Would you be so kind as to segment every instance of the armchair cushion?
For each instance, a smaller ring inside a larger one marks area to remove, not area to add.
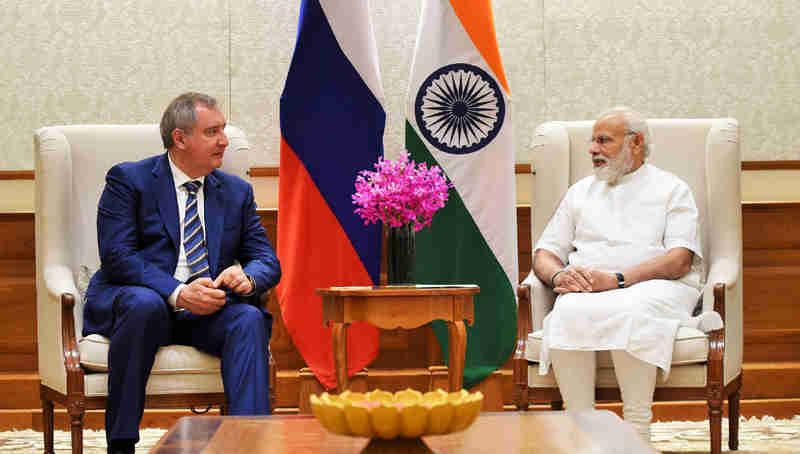
[[[220,359],[209,354],[200,351],[193,347],[182,345],[170,345],[158,349],[151,374],[156,375],[207,373],[220,374]],[[97,334],[94,334],[81,339],[78,344],[82,366],[89,371],[98,372],[108,372],[108,354],[110,342],[108,338]]]
[[[677,334],[673,348],[672,365],[679,366],[693,364],[705,363],[708,358],[709,340],[707,335],[697,329],[686,327],[680,327]],[[527,338],[525,356],[529,362],[538,362],[540,357],[540,351],[542,340],[542,329],[529,334]],[[597,357],[597,365],[598,369],[609,368],[613,368],[613,362],[609,351],[599,351]],[[538,374],[538,368],[534,368],[537,370],[531,370],[528,374]]]

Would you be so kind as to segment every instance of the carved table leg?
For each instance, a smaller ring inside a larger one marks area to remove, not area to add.
[[[338,387],[340,393],[349,388],[349,384],[347,366],[347,338],[346,333],[347,325],[342,323],[333,323],[332,334],[332,339],[334,358],[334,364]]]
[[[43,420],[44,449],[45,454],[54,454],[54,407],[53,402],[42,398]]]
[[[461,390],[463,386],[463,377],[467,339],[466,336],[466,328],[463,321],[448,322],[449,334],[449,352],[448,356],[449,376],[449,383],[450,391],[452,392]]]

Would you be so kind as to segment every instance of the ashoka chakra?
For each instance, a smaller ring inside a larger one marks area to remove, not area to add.
[[[454,154],[465,154],[478,151],[493,140],[502,127],[505,113],[503,93],[494,78],[481,68],[467,64],[451,64],[439,69],[426,78],[418,91],[415,103],[415,115],[417,124],[426,140],[441,151]]]

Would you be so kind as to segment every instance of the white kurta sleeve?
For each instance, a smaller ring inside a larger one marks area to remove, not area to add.
[[[567,264],[569,254],[573,249],[576,228],[573,202],[574,190],[570,188],[544,230],[538,241],[534,250],[543,249],[550,251],[560,258],[563,263]]]
[[[664,245],[667,250],[679,247],[683,247],[692,251],[698,259],[702,259],[701,241],[698,220],[698,212],[692,192],[685,183],[680,182],[674,190],[667,205],[666,224],[664,236]]]

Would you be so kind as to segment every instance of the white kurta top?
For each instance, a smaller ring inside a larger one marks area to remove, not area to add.
[[[691,271],[679,280],[654,280],[642,282],[627,288],[595,293],[569,293],[558,296],[554,308],[544,320],[539,374],[546,375],[549,365],[549,349],[586,350],[626,350],[634,356],[669,372],[675,335],[682,321],[688,320],[700,294],[703,272],[697,208],[689,186],[672,174],[645,163],[637,170],[621,177],[615,186],[591,176],[580,180],[570,188],[537,243],[536,248],[551,251],[569,266],[581,266],[608,272],[619,272],[664,254],[672,248],[683,247],[695,252]]]

